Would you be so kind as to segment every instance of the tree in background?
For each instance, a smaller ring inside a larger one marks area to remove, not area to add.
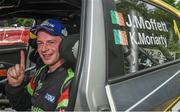
[[[176,3],[176,8],[180,10],[180,1]]]
[[[33,19],[26,19],[22,18],[18,18],[17,17],[16,22],[18,25],[19,26],[31,27],[34,21]]]
[[[162,0],[167,3],[180,10],[180,1],[178,0]]]

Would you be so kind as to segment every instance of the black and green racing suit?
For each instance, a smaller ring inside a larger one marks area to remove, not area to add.
[[[48,71],[48,68],[45,64],[44,66],[37,70],[36,74],[35,74],[27,85],[23,83],[23,84],[17,87],[13,87],[8,84],[6,86],[6,93],[9,100],[15,110],[23,110],[42,111],[58,111],[65,110],[68,105],[69,99],[69,86],[71,81],[74,76],[74,73],[72,69],[67,67],[68,66],[64,65],[55,70],[54,72],[50,73],[46,72]]]

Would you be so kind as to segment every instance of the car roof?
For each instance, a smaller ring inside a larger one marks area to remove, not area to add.
[[[47,18],[55,16],[59,16],[57,17],[62,18],[68,17],[72,15],[75,15],[80,13],[81,1],[82,0],[0,0],[0,19],[4,17],[5,17],[10,14],[12,16],[22,17],[37,18]],[[23,14],[26,13],[25,15]]]

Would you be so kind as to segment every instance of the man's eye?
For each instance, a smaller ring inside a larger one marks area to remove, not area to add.
[[[44,43],[40,42],[37,42],[37,45],[42,45]]]
[[[54,44],[56,42],[52,41],[48,41],[50,42],[47,42],[47,44]]]

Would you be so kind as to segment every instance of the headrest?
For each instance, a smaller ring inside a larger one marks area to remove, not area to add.
[[[62,57],[67,61],[65,62],[72,63],[76,63],[78,50],[79,42],[80,35],[78,34],[73,34],[71,35],[70,35],[63,39],[63,40],[60,46],[60,53]]]

